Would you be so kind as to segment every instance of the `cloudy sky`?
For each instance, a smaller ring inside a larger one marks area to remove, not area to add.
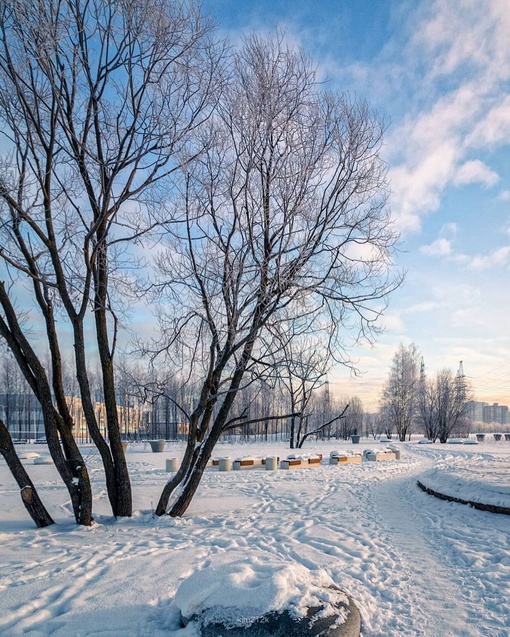
[[[289,39],[302,45],[318,64],[321,78],[329,88],[365,96],[388,123],[384,155],[390,167],[391,208],[403,240],[398,265],[407,271],[406,284],[393,297],[383,321],[386,331],[374,348],[358,347],[351,351],[364,375],[350,380],[346,371],[338,370],[332,378],[332,389],[340,395],[360,395],[368,410],[376,406],[378,393],[398,344],[417,343],[430,374],[446,366],[456,370],[461,359],[467,376],[471,378],[477,399],[510,405],[510,282],[510,14],[508,0],[284,0],[205,0],[205,9],[211,13],[221,30],[235,41],[242,33],[283,27]]]

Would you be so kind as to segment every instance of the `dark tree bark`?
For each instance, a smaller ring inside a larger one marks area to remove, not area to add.
[[[20,495],[23,503],[29,514],[38,528],[42,528],[55,524],[41,500],[34,485],[19,458],[18,457],[10,435],[4,423],[0,419],[0,452],[4,458],[12,474],[20,488]]]
[[[0,334],[12,352],[22,372],[41,406],[43,416],[48,447],[57,469],[69,492],[75,517],[77,523],[89,526],[92,522],[92,493],[87,469],[72,433],[72,422],[64,420],[53,404],[53,399],[46,373],[39,359],[23,333],[14,309],[6,292],[4,284],[0,281],[0,304],[7,320],[0,316]]]

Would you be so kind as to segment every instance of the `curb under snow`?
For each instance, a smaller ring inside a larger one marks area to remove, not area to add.
[[[457,497],[444,494],[430,488],[425,485],[418,479],[417,484],[423,491],[440,499],[461,504],[468,505],[476,509],[501,514],[510,515],[510,508],[492,504],[486,504],[486,503],[467,500]]]

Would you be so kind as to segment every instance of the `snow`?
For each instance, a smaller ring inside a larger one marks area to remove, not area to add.
[[[133,482],[135,514],[131,519],[111,519],[98,454],[92,449],[83,449],[93,482],[95,523],[90,529],[73,524],[69,500],[53,465],[35,465],[28,459],[23,462],[57,525],[38,531],[21,503],[18,487],[0,458],[0,632],[1,636],[192,637],[199,635],[195,621],[183,628],[178,618],[209,609],[212,614],[220,612],[230,621],[246,620],[264,610],[288,608],[297,614],[314,598],[330,603],[331,581],[352,596],[362,615],[364,637],[480,637],[508,637],[510,633],[510,518],[434,498],[417,488],[417,479],[431,488],[463,499],[510,506],[510,442],[482,443],[477,446],[401,443],[402,460],[330,466],[329,451],[350,452],[353,445],[335,441],[306,445],[305,455],[323,453],[321,466],[297,471],[267,471],[262,467],[229,473],[208,468],[197,495],[184,518],[154,518],[152,511],[167,478],[166,457],[182,457],[184,446],[166,444],[165,453],[152,453],[146,445],[129,445],[127,456]],[[283,443],[220,445],[214,452],[219,457],[287,456],[290,452]],[[375,446],[373,441],[360,442],[355,451]]]
[[[305,617],[308,608],[323,606],[325,617],[334,614],[336,605],[341,601],[348,604],[347,596],[334,590],[335,583],[324,569],[311,570],[300,564],[255,558],[247,558],[226,564],[214,568],[208,568],[196,572],[179,587],[175,597],[175,604],[184,618],[190,619],[195,615],[200,615],[204,623],[222,623],[227,626],[248,626],[262,615],[273,611],[280,612],[287,610],[296,617]]]

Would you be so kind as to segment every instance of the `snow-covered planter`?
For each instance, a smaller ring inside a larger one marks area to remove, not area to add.
[[[232,459],[229,457],[221,457],[223,458],[219,458],[219,462],[218,467],[219,471],[231,471],[232,469]]]
[[[181,584],[175,596],[174,605],[179,609],[183,625],[188,627],[192,621],[202,637],[210,637],[228,634],[233,637],[248,635],[283,637],[306,635],[326,635],[336,637],[343,635],[358,636],[360,627],[359,612],[348,596],[336,586],[329,575],[322,569],[310,570],[299,564],[271,562],[252,559],[230,563],[213,568],[209,567],[195,573]]]
[[[265,469],[269,471],[273,471],[278,470],[278,466],[279,460],[278,456],[269,456],[265,458]]]

